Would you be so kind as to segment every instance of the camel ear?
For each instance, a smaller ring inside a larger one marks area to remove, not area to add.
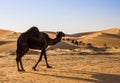
[[[64,38],[65,36],[65,35],[62,31],[63,35]]]
[[[56,34],[57,35],[60,33],[57,31]]]

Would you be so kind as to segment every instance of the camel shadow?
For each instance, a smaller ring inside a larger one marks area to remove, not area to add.
[[[3,58],[7,56],[5,56],[0,56],[0,58]]]
[[[97,53],[99,53],[107,51],[108,48],[107,47],[103,47],[101,48],[92,46],[88,46],[87,48],[92,50],[93,51]]]
[[[110,74],[98,73],[96,73],[92,75],[92,77],[98,79],[100,81],[96,83],[120,83],[120,75]]]
[[[58,75],[54,74],[56,75],[52,74],[47,74],[36,72],[25,72],[23,73],[37,74],[35,75],[45,76],[59,78],[67,79],[81,81],[89,82],[96,83],[120,83],[120,75],[110,74],[103,73],[93,72],[86,71],[74,70],[67,70],[69,71],[65,70],[61,70],[63,71],[53,71],[56,72],[63,72],[68,74],[66,75],[62,75],[56,74]],[[79,74],[88,75],[92,75],[90,76],[94,79],[82,77],[78,76],[80,77],[77,76],[69,75],[71,73],[76,74],[81,75]]]
[[[104,55],[112,55],[114,53],[109,53],[107,50],[110,48],[108,47],[97,47],[93,46],[89,46],[85,48],[92,50],[90,51],[92,51],[94,52],[90,54],[95,55],[99,55],[97,54]],[[88,54],[90,53],[85,53]]]
[[[13,42],[15,41],[0,41],[0,45],[2,45]]]

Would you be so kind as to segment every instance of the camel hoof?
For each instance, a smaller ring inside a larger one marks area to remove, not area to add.
[[[31,68],[34,70],[36,70],[36,68],[34,67]]]
[[[17,70],[20,72],[25,72],[25,70]]]
[[[22,71],[25,72],[24,68]]]
[[[47,68],[52,68],[52,66],[47,66]]]

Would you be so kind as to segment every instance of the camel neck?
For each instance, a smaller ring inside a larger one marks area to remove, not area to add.
[[[49,44],[50,45],[54,45],[61,41],[61,38],[63,37],[57,37],[54,39],[50,39]]]

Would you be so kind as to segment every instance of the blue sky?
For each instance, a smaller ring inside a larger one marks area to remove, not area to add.
[[[84,32],[102,30],[112,28],[120,28],[120,0],[0,0],[0,29],[6,29],[13,30],[19,32],[23,32],[30,28],[32,26],[36,26],[42,31],[62,31],[66,33],[71,33]]]

